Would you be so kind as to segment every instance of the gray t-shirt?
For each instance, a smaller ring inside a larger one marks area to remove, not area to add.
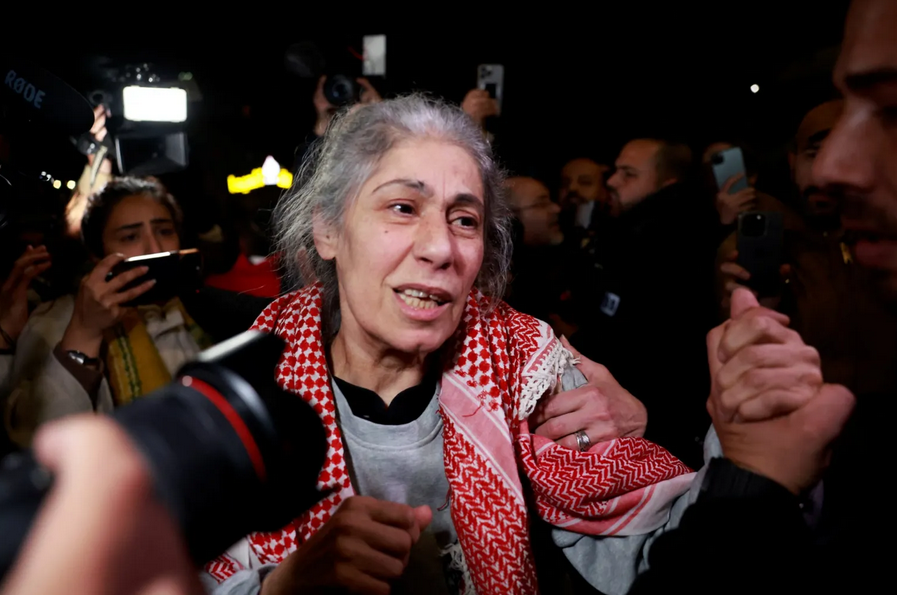
[[[408,566],[401,580],[394,585],[392,593],[412,595],[421,594],[447,595],[457,593],[456,584],[458,577],[446,572],[450,558],[441,552],[458,541],[449,510],[449,486],[445,473],[443,458],[443,425],[438,406],[438,387],[424,412],[413,422],[397,425],[385,425],[374,423],[355,415],[337,383],[332,382],[349,473],[354,487],[358,494],[382,500],[406,504],[413,507],[428,505],[433,513],[433,520],[412,550]]]

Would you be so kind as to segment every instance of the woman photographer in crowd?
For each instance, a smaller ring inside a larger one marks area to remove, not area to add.
[[[213,342],[187,312],[180,299],[172,295],[166,303],[126,308],[128,303],[153,288],[154,280],[145,281],[134,287],[126,287],[149,270],[143,265],[108,278],[114,267],[128,257],[177,250],[181,247],[180,230],[182,218],[178,203],[157,180],[125,177],[113,179],[87,201],[81,225],[82,240],[96,261],[95,267],[83,280],[77,295],[70,295],[42,304],[31,316],[19,340],[10,381],[11,391],[4,410],[7,431],[16,443],[27,447],[37,426],[49,420],[80,412],[106,412],[168,383],[175,370]]]

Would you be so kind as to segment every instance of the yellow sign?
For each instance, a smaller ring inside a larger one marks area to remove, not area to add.
[[[843,242],[841,242],[840,245],[842,253],[842,257],[845,264],[849,264],[853,262],[853,258],[849,247]]]
[[[248,175],[238,177],[230,174],[227,179],[228,191],[232,194],[247,194],[254,190],[270,185],[275,185],[281,188],[287,189],[291,187],[293,179],[293,175],[286,169],[280,169],[276,179],[276,183],[271,184],[272,180],[263,174],[262,168],[256,168]]]

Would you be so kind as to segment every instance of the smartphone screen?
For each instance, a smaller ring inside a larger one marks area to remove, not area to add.
[[[368,35],[363,37],[363,76],[386,76],[386,35]]]
[[[503,82],[504,74],[503,65],[497,64],[482,64],[478,66],[477,77],[477,88],[486,90],[492,98],[496,99],[500,112],[503,98]]]

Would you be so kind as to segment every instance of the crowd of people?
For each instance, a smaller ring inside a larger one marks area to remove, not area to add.
[[[212,262],[223,253],[220,227],[187,239],[180,203],[157,178],[116,176],[105,165],[92,185],[86,175],[72,196],[60,239],[20,232],[18,253],[0,293],[0,393],[7,450],[30,447],[59,479],[3,593],[150,592],[278,595],[327,592],[464,594],[865,591],[884,584],[888,512],[876,499],[897,376],[897,178],[892,98],[897,87],[897,5],[887,0],[854,0],[834,78],[839,95],[819,98],[795,124],[790,154],[793,195],[774,197],[756,189],[764,172],[748,159],[746,172],[719,184],[710,173],[715,154],[744,145],[724,138],[699,149],[664,138],[633,138],[611,164],[585,154],[566,162],[553,181],[497,166],[501,143],[485,127],[499,108],[486,91],[472,90],[459,107],[417,93],[384,100],[366,80],[360,103],[339,111],[323,97],[321,80],[313,100],[319,119],[299,150],[294,185],[276,201],[268,255],[246,243],[205,286],[133,306],[155,286],[143,266],[117,272],[124,259],[196,247]],[[177,528],[156,499],[147,465],[106,415],[168,384],[186,361],[248,328],[276,334],[287,344],[276,371],[278,385],[314,406],[327,432],[328,455],[317,481],[323,499],[278,532],[250,534],[199,570],[190,564]],[[783,262],[772,291],[758,291],[737,253],[737,216],[756,211],[781,214],[784,227]],[[105,112],[100,106],[92,134],[103,137]],[[80,249],[82,265],[67,265]]]

